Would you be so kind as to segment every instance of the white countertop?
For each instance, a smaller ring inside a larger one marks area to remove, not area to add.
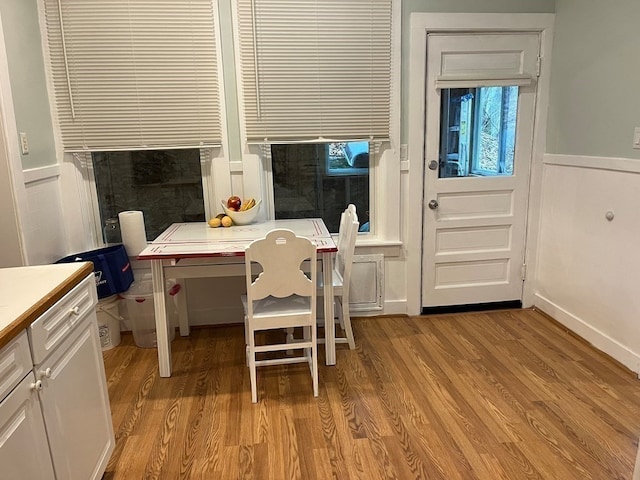
[[[31,313],[37,315],[39,311],[48,308],[72,288],[94,268],[90,262],[77,262],[60,264],[7,268],[0,269],[0,347],[11,339],[5,337],[11,333],[6,330],[17,330],[25,328],[36,318],[31,318]]]

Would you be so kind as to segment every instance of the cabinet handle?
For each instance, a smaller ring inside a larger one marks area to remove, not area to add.
[[[70,309],[70,313],[74,315],[79,315],[80,313],[80,308],[77,306],[74,307]]]
[[[41,375],[47,378],[51,378],[52,372],[51,368],[47,368],[47,369],[40,371]]]
[[[43,388],[43,384],[41,380],[37,380],[36,382],[31,384],[31,389],[34,390],[41,391]]]

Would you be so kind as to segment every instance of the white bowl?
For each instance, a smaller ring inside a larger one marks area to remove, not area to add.
[[[253,222],[256,218],[259,212],[261,200],[257,200],[255,205],[248,210],[244,211],[233,211],[228,209],[225,201],[220,201],[225,214],[229,216],[233,221],[234,225],[247,225]]]

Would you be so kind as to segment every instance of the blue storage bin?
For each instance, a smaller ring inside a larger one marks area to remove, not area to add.
[[[54,263],[70,263],[78,261],[91,261],[94,265],[94,273],[96,282],[98,298],[102,299],[128,290],[134,279],[132,270],[127,253],[123,245],[116,245],[80,253],[67,256]]]

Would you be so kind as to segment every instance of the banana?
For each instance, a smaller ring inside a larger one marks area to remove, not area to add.
[[[246,200],[241,204],[240,211],[246,211],[252,208],[255,204],[256,203],[254,198],[250,198]]]

